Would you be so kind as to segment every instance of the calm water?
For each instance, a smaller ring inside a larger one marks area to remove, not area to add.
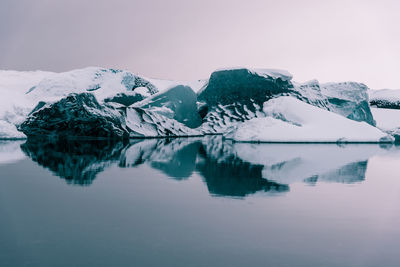
[[[0,142],[0,266],[400,266],[399,248],[400,244],[400,149],[393,146],[365,145],[326,145],[234,144],[216,137],[193,139],[165,139],[133,141],[128,144],[99,141],[70,141],[66,143]]]

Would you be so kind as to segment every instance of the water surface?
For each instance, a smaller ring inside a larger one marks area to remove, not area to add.
[[[243,144],[224,141],[220,137],[134,140],[129,143],[114,143],[103,141],[34,142],[30,141],[0,142],[0,266],[399,266],[398,248],[400,244],[400,182],[397,171],[400,165],[400,149],[394,146],[313,144]]]

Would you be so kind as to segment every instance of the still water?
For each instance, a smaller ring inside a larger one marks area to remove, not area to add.
[[[105,141],[73,141],[54,143],[26,141],[0,142],[0,266],[400,266],[400,174],[400,149],[394,146],[314,144],[244,144],[225,141],[218,137],[205,138],[132,140],[128,143],[112,143]]]

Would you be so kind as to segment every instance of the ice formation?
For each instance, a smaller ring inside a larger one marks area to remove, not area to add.
[[[292,81],[292,75],[286,71],[273,69],[257,69],[239,68],[223,69],[213,72],[208,80],[199,80],[191,82],[182,82],[141,77],[128,71],[90,67],[62,73],[0,71],[0,91],[3,96],[0,108],[0,139],[24,138],[26,136],[71,136],[132,138],[157,137],[198,136],[208,134],[223,134],[237,141],[296,142],[389,142],[393,140],[386,133],[397,136],[399,129],[390,118],[383,119],[382,111],[376,111],[378,128],[374,127],[376,123],[369,104],[376,103],[377,95],[395,105],[394,97],[389,98],[387,93],[373,93],[363,84],[352,82],[320,84],[316,79],[302,84]]]

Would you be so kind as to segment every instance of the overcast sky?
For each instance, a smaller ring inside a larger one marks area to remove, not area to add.
[[[100,66],[127,69],[133,72],[152,77],[187,80],[205,78],[215,69],[222,67],[241,66],[285,69],[291,72],[297,81],[304,81],[316,78],[323,82],[353,80],[365,83],[372,88],[400,88],[400,1],[304,0],[247,0],[198,0],[147,0],[143,1],[101,0],[0,0],[0,69],[64,71],[87,66]]]

